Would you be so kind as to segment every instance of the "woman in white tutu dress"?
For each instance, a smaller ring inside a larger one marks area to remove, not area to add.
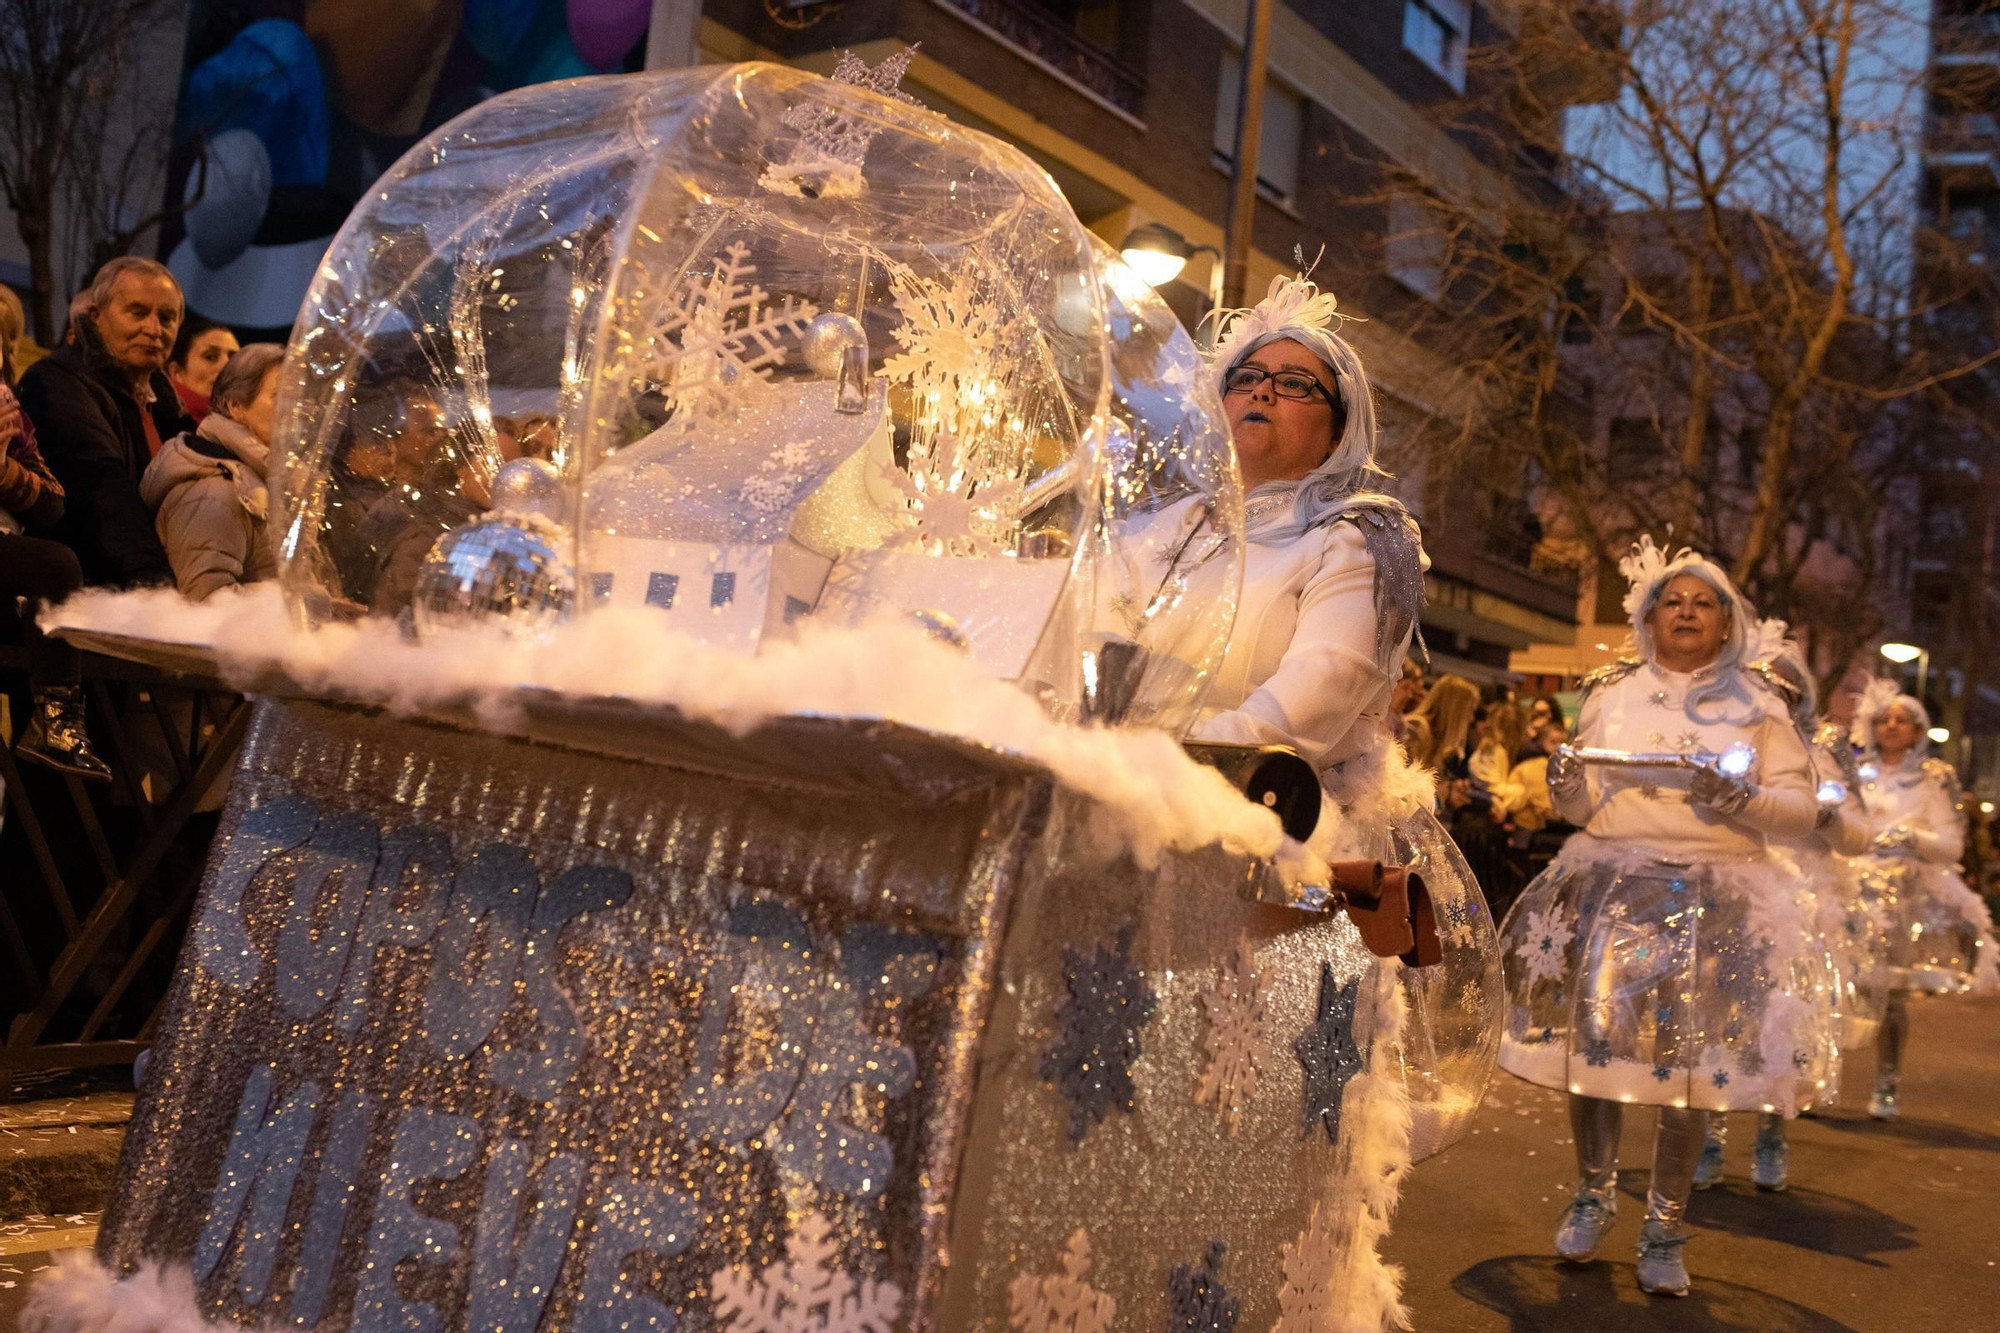
[[[1878,1119],[1895,1119],[1900,1111],[1900,1069],[1908,1032],[1907,995],[1913,991],[1929,993],[1988,992],[2000,987],[2000,960],[1986,903],[1964,882],[1955,864],[1963,853],[1965,830],[1956,772],[1945,761],[1929,757],[1929,717],[1920,700],[1898,693],[1890,681],[1874,681],[1864,693],[1854,724],[1854,741],[1863,750],[1860,795],[1872,844],[1857,861],[1862,897],[1887,920],[1883,969],[1889,994],[1877,1041],[1877,1070],[1868,1110]]]
[[[1574,745],[1551,758],[1548,781],[1557,810],[1581,829],[1514,905],[1501,932],[1510,995],[1499,1064],[1528,1081],[1567,1092],[1581,1181],[1554,1241],[1559,1255],[1577,1263],[1593,1258],[1614,1219],[1617,1145],[1625,1103],[1659,1106],[1646,1217],[1638,1241],[1638,1281],[1648,1293],[1685,1295],[1685,1212],[1709,1111],[1774,1110],[1792,1114],[1824,1070],[1812,999],[1793,990],[1815,960],[1808,897],[1790,860],[1770,843],[1809,834],[1817,817],[1811,767],[1784,689],[1767,667],[1746,661],[1750,613],[1719,566],[1687,550],[1670,558],[1644,538],[1621,565],[1632,585],[1625,602],[1639,654],[1594,676],[1581,707]],[[1604,762],[1619,753],[1679,757],[1639,767]]]

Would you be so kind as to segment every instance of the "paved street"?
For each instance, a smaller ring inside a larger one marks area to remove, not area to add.
[[[1687,1251],[1696,1291],[1684,1302],[1646,1298],[1634,1285],[1630,1248],[1641,1210],[1652,1113],[1636,1109],[1628,1114],[1620,1220],[1603,1262],[1571,1269],[1552,1259],[1548,1244],[1573,1168],[1561,1098],[1500,1075],[1470,1139],[1419,1169],[1407,1190],[1389,1251],[1408,1271],[1407,1297],[1419,1333],[1546,1333],[1563,1330],[1628,1333],[2000,1333],[2000,999],[1916,1004],[1903,1121],[1880,1126],[1858,1111],[1870,1073],[1865,1057],[1849,1070],[1846,1106],[1825,1118],[1794,1122],[1791,1190],[1761,1195],[1747,1181],[1750,1118],[1734,1123],[1730,1180],[1695,1197],[1696,1239]],[[90,1244],[96,1216],[85,1214],[0,1222],[0,1333],[11,1333],[28,1284],[57,1248]]]
[[[1862,1109],[1873,1068],[1867,1054],[1849,1062],[1842,1108],[1792,1125],[1792,1188],[1781,1194],[1760,1194],[1748,1181],[1752,1117],[1733,1118],[1729,1180],[1695,1197],[1691,1215],[1697,1237],[1686,1250],[1695,1292],[1682,1302],[1645,1297],[1634,1282],[1632,1252],[1642,1211],[1654,1115],[1636,1107],[1627,1115],[1618,1224],[1600,1262],[1574,1269],[1552,1259],[1551,1237],[1575,1173],[1562,1098],[1498,1074],[1473,1137],[1418,1169],[1407,1189],[1389,1250],[1407,1268],[1407,1299],[1420,1333],[1545,1333],[1552,1330],[1796,1333],[2000,1333],[2000,999],[1916,1003],[1904,1085],[1905,1119],[1887,1126],[1869,1120]]]

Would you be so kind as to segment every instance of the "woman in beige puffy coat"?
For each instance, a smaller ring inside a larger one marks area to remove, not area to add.
[[[250,344],[234,354],[216,378],[211,391],[211,410],[194,432],[177,436],[164,445],[141,479],[141,495],[155,514],[156,530],[167,552],[180,593],[200,602],[220,589],[275,576],[275,555],[266,530],[269,505],[265,476],[283,348],[275,343]]]

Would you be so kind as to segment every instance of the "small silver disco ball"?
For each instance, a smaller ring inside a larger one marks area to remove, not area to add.
[[[520,514],[490,514],[452,529],[436,542],[420,567],[411,611],[419,640],[433,640],[464,629],[499,630],[516,637],[538,637],[551,631],[568,618],[577,595],[574,569],[560,552],[561,530],[546,519]]]
[[[844,356],[850,348],[867,349],[867,340],[864,326],[854,316],[840,312],[825,312],[814,318],[808,326],[802,340],[803,356],[808,366],[822,378],[834,378],[841,373]]]
[[[525,457],[508,461],[496,471],[491,487],[491,510],[496,513],[527,514],[538,515],[559,524],[565,521],[567,506],[567,492],[561,473],[550,461],[539,458]]]

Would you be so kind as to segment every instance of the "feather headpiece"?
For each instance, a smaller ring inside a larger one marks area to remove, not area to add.
[[[1930,718],[1927,710],[1920,700],[1902,692],[1899,683],[1891,679],[1878,677],[1870,679],[1862,691],[1856,707],[1851,736],[1855,744],[1871,752],[1875,747],[1874,731],[1877,723],[1891,708],[1902,707],[1914,722],[1917,734],[1914,750],[1920,753],[1928,750]]]
[[[1759,620],[1749,635],[1745,655],[1746,661],[1775,664],[1789,652],[1796,652],[1796,646],[1789,641],[1789,626],[1784,620],[1773,617]]]
[[[1332,375],[1346,421],[1326,460],[1297,482],[1263,483],[1274,490],[1292,489],[1297,499],[1285,521],[1252,531],[1252,541],[1281,544],[1322,523],[1332,515],[1356,503],[1401,508],[1391,497],[1373,492],[1374,482],[1387,476],[1374,462],[1377,427],[1371,386],[1359,354],[1337,331],[1352,318],[1339,312],[1337,297],[1311,280],[1309,269],[1295,277],[1274,277],[1265,298],[1252,307],[1216,312],[1216,339],[1211,362],[1218,394],[1228,373],[1264,345],[1283,340],[1295,341],[1319,359]]]

